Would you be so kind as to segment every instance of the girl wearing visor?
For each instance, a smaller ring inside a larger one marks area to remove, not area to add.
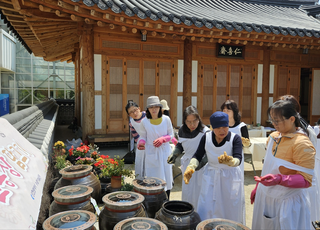
[[[254,202],[254,207],[252,229],[312,229],[310,215],[310,200],[306,189],[312,185],[312,181],[315,158],[315,148],[309,139],[305,134],[306,130],[302,131],[298,128],[300,125],[300,120],[297,112],[293,104],[288,101],[278,100],[268,110],[268,114],[274,126],[277,131],[270,134],[268,141],[266,154],[261,177],[254,177],[257,182],[257,187],[251,192],[251,201]]]
[[[242,175],[243,172],[239,166],[242,160],[242,144],[241,137],[237,134],[229,132],[229,123],[228,114],[219,111],[212,114],[210,118],[210,123],[213,130],[212,132],[207,132],[201,139],[197,150],[190,161],[190,162],[184,173],[184,180],[187,185],[193,178],[192,175],[194,172],[205,153],[207,154],[208,163],[204,170],[198,203],[197,210],[202,220],[214,218],[221,218],[230,220],[245,224],[242,199],[244,199],[244,183]]]
[[[172,169],[172,165],[167,163],[167,159],[171,152],[170,140],[173,138],[173,129],[170,118],[167,116],[162,114],[161,110],[162,106],[158,97],[159,96],[150,96],[147,100],[146,119],[143,119],[140,129],[140,138],[138,144],[138,150],[145,150],[145,177],[156,177],[165,181],[166,181],[165,191],[167,192],[168,200],[170,195],[170,190],[172,189],[173,179]]]

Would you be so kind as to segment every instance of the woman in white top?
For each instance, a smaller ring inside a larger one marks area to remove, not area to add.
[[[173,129],[170,118],[166,115],[162,115],[160,100],[157,96],[150,96],[147,100],[147,104],[146,115],[147,119],[143,119],[140,131],[140,139],[138,143],[138,149],[142,150],[145,149],[145,177],[156,177],[165,181],[166,181],[165,192],[166,190],[169,200],[170,192],[171,188],[172,190],[173,182],[172,165],[167,163],[167,159],[171,152],[171,148],[169,142],[173,137]]]
[[[181,159],[181,169],[183,175],[192,157],[196,151],[199,144],[200,140],[204,134],[210,130],[207,126],[203,125],[199,114],[197,110],[194,106],[188,106],[183,113],[183,123],[179,130],[178,135],[178,143],[170,156],[169,155],[168,162],[170,164],[174,164],[177,158],[184,153]],[[191,203],[196,211],[197,207],[198,199],[199,198],[203,172],[204,167],[198,171],[193,174],[193,178],[188,184],[182,183],[182,200]]]

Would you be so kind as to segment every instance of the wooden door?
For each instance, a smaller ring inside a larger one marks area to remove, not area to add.
[[[123,123],[123,81],[123,59],[117,59],[109,58],[109,93],[107,102],[109,107],[107,117],[109,117],[108,125],[107,130],[108,133],[122,133],[124,128]]]
[[[209,118],[213,112],[221,110],[221,106],[227,99],[234,100],[237,104],[242,117],[242,121],[246,123],[251,123],[254,119],[254,111],[255,107],[253,101],[254,92],[254,87],[253,81],[254,77],[254,65],[219,64],[201,63],[199,66],[199,75],[198,82],[199,86],[198,95],[199,98],[198,105],[199,112],[205,124],[209,124]]]
[[[147,103],[147,98],[150,96],[156,95],[156,78],[157,68],[156,70],[157,65],[156,61],[144,61],[143,64],[143,110],[145,110]]]
[[[273,99],[275,100],[284,95],[293,95],[299,102],[300,90],[300,68],[294,67],[285,67],[279,66],[278,69],[277,84],[276,95],[277,96]]]

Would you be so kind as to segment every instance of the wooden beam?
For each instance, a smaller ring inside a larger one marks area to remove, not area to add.
[[[21,8],[20,4],[18,0],[11,0],[11,2],[13,6],[13,8],[17,11],[21,10]]]
[[[192,78],[192,43],[189,39],[185,39],[184,42],[184,63],[183,82],[183,110],[189,106],[190,104],[191,106],[191,98]]]
[[[74,15],[71,15],[71,17],[72,21],[79,22],[83,22],[84,20],[84,18]]]
[[[49,7],[43,6],[44,5],[39,5],[39,10],[43,12],[54,13],[55,11],[55,10]]]
[[[57,16],[62,17],[70,17],[70,14],[65,13],[59,10],[56,10],[55,13]]]
[[[90,13],[90,15],[95,17],[102,18],[103,16],[103,14],[95,10],[91,10]]]
[[[90,18],[85,18],[85,23],[88,24],[95,24],[95,20],[89,19]]]
[[[107,23],[101,21],[97,21],[97,25],[100,27],[104,27],[107,26]]]

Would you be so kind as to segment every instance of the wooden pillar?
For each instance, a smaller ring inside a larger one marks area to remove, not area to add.
[[[82,113],[83,118],[82,119],[82,138],[85,139],[89,135],[94,134],[95,126],[95,103],[94,99],[95,95],[94,88],[94,39],[93,26],[89,24],[83,24],[83,28],[80,42],[81,52],[81,60],[82,79],[81,84],[82,82],[82,100],[83,104]]]
[[[266,120],[268,120],[267,109],[268,111],[269,103],[269,86],[270,66],[270,48],[266,47],[264,50],[263,57],[263,66],[262,85],[262,94],[261,113],[261,124],[264,126],[266,126]]]
[[[81,97],[80,92],[81,94],[80,79],[80,56],[79,43],[77,43],[77,49],[75,49],[74,63],[75,67],[75,96],[74,103],[75,105],[74,110],[74,115],[77,119],[78,121],[78,125],[80,125],[81,117]]]
[[[187,107],[191,105],[191,101],[192,81],[192,43],[190,39],[186,38],[184,41],[184,65],[183,84],[183,110]]]

